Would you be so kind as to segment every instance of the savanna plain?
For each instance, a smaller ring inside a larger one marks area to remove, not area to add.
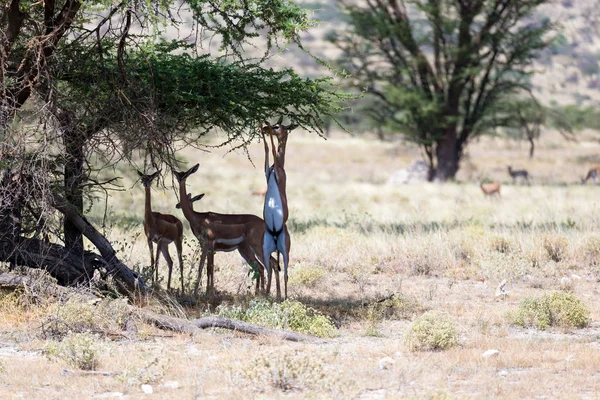
[[[406,144],[339,135],[327,139],[296,131],[290,133],[286,163],[291,238],[289,300],[283,303],[254,294],[252,274],[237,252],[215,254],[215,296],[194,298],[174,291],[166,294],[166,265],[162,258],[155,298],[135,306],[191,320],[210,313],[243,318],[249,322],[322,336],[319,341],[291,342],[269,336],[252,336],[228,330],[208,329],[185,335],[157,329],[132,315],[126,300],[109,296],[88,301],[82,288],[65,298],[38,296],[35,285],[17,292],[5,290],[0,293],[0,398],[146,398],[177,399],[200,398],[348,398],[371,399],[406,398],[600,398],[600,223],[598,186],[579,182],[591,166],[600,161],[600,145],[594,132],[585,132],[569,143],[551,132],[544,133],[532,160],[525,144],[488,137],[472,144],[455,183],[392,184],[387,181],[397,171],[419,159],[419,149]],[[188,179],[188,193],[205,195],[194,207],[198,211],[262,213],[263,197],[251,195],[264,187],[262,143],[243,151],[185,149],[179,156],[186,169],[199,162],[200,170]],[[93,213],[126,264],[147,276],[150,261],[143,230],[144,191],[133,168],[114,171],[126,191],[109,193],[108,205],[98,198]],[[177,185],[163,170],[161,185],[152,188],[154,210],[184,218],[177,209]],[[197,276],[198,246],[186,221],[184,245],[184,282],[188,294]],[[487,198],[478,186],[481,179],[501,182],[501,197]],[[508,165],[529,170],[532,184],[514,183],[507,172]],[[179,271],[175,260],[172,287],[179,287]],[[301,311],[300,321],[293,321],[294,309]]]

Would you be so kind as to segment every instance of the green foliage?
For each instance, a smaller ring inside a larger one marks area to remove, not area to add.
[[[51,358],[56,357],[60,358],[66,361],[68,365],[74,368],[85,370],[95,370],[98,364],[98,355],[100,348],[98,343],[100,339],[98,336],[90,333],[70,333],[59,343],[52,343],[46,347],[45,351],[47,356]]]
[[[90,49],[88,45],[74,44],[62,52],[55,65],[55,74],[62,83],[58,93],[60,105],[75,112],[79,122],[90,129],[111,128],[122,140],[126,148],[143,148],[154,158],[172,163],[175,158],[174,141],[194,142],[215,128],[226,135],[225,143],[240,139],[244,144],[256,137],[258,125],[281,115],[309,130],[322,132],[325,116],[332,117],[343,109],[342,103],[350,97],[338,91],[330,78],[307,79],[300,77],[292,68],[276,71],[262,67],[259,63],[233,62],[212,59],[207,55],[195,55],[189,44],[181,41],[159,42],[151,46],[129,51],[125,60],[120,60],[116,43],[103,43],[102,52]]]
[[[533,327],[544,330],[554,326],[564,328],[583,328],[588,326],[591,321],[589,308],[572,293],[555,293],[550,295],[546,295],[540,298],[534,298],[528,297],[521,300],[517,310],[511,312],[507,315],[510,322],[515,325],[526,328]]]
[[[405,342],[410,351],[433,351],[446,350],[455,346],[458,344],[458,333],[455,324],[447,314],[437,311],[429,311],[414,321],[409,328],[405,336]]]
[[[330,318],[309,307],[308,307],[297,301],[287,300],[281,303],[273,303],[263,300],[251,300],[246,307],[238,305],[229,307],[221,305],[218,310],[219,315],[271,328],[284,329],[312,335],[320,337],[332,337],[336,335],[337,330]]]
[[[600,130],[600,110],[594,107],[579,107],[575,105],[567,105],[569,106],[555,107],[555,111],[559,119],[551,124],[551,126],[560,129],[560,123],[574,130],[589,129]]]

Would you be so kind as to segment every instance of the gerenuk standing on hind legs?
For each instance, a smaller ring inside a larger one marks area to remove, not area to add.
[[[288,211],[286,191],[286,176],[284,168],[285,158],[285,149],[289,132],[297,126],[293,125],[285,126],[281,124],[282,118],[280,118],[276,125],[272,126],[268,124],[261,129],[265,152],[265,172],[267,184],[263,214],[266,225],[266,229],[263,240],[263,255],[267,263],[267,294],[270,290],[272,269],[268,266],[268,258],[272,252],[277,251],[277,259],[279,264],[279,255],[283,255],[284,269],[284,298],[287,298],[288,267],[291,242],[286,224],[288,217]],[[269,158],[269,149],[267,140],[268,133],[274,159],[274,164],[270,167]],[[278,272],[276,271],[277,298],[281,299],[281,293]],[[274,134],[278,139],[278,147],[276,151],[273,139]]]

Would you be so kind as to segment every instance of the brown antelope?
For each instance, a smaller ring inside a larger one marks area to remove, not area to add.
[[[266,186],[265,188],[256,190],[252,190],[252,195],[255,196],[259,196],[264,197],[266,194],[267,190]]]
[[[582,178],[581,182],[584,184],[586,184],[589,179],[593,179],[594,183],[595,184],[596,184],[596,180],[598,176],[600,173],[600,167],[594,167],[589,170],[586,177],[584,178]]]
[[[179,219],[172,215],[152,211],[151,196],[151,187],[152,181],[160,174],[160,170],[151,175],[146,175],[137,170],[137,172],[145,189],[145,200],[144,229],[150,253],[152,281],[156,273],[156,279],[158,282],[158,266],[160,253],[162,253],[168,265],[168,271],[167,290],[170,289],[173,262],[169,254],[168,245],[174,241],[180,266],[182,295],[184,292],[182,250],[183,224]],[[157,243],[156,259],[154,259],[153,252],[153,242]]]
[[[259,273],[259,278],[256,284],[256,294],[259,290],[259,286],[264,289],[265,277],[262,269],[264,260],[262,249],[262,239],[265,229],[265,222],[260,217],[250,214],[223,214],[208,212],[201,213],[193,210],[193,202],[203,198],[203,194],[191,198],[186,189],[186,179],[192,174],[198,170],[199,165],[197,164],[186,172],[174,172],[180,186],[180,207],[189,223],[193,233],[200,241],[202,252],[199,266],[198,279],[195,285],[194,294],[197,295],[204,264],[208,257],[207,268],[207,293],[214,288],[214,251],[232,251],[237,249],[244,259],[250,264],[257,262]],[[266,258],[274,268],[277,264],[275,258]]]
[[[513,170],[511,166],[508,166],[508,172],[512,179],[514,185],[516,182],[517,178],[521,178],[529,185],[530,183],[529,178],[529,174],[527,170]]]
[[[283,255],[284,271],[284,298],[287,298],[288,268],[291,241],[286,224],[288,217],[288,209],[286,192],[285,153],[287,140],[289,132],[295,128],[294,124],[287,126],[281,124],[283,116],[275,125],[266,124],[261,130],[265,153],[265,174],[267,182],[267,191],[263,211],[263,215],[266,225],[266,230],[263,240],[263,253],[266,260],[272,252],[277,251],[277,264],[279,264],[279,255]],[[271,277],[271,269],[263,263],[267,269],[267,293],[270,293]],[[267,143],[267,135],[269,136],[274,163],[271,167],[269,161],[269,147]],[[277,299],[281,298],[281,294],[279,278],[276,273]],[[276,151],[273,136],[277,136],[278,146]]]
[[[486,197],[487,196],[492,196],[496,193],[498,197],[501,197],[500,191],[500,187],[501,187],[500,183],[494,182],[492,183],[480,183],[480,186]]]

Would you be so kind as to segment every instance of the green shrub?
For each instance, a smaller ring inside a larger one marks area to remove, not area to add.
[[[521,301],[517,310],[508,314],[509,319],[512,324],[523,327],[533,327],[543,330],[555,326],[565,328],[583,328],[588,326],[590,322],[590,312],[586,305],[581,302],[576,296],[571,293],[555,293],[551,295],[546,295],[540,298],[525,298]]]
[[[99,336],[88,333],[70,333],[59,343],[53,343],[46,347],[46,354],[50,357],[57,357],[66,361],[68,365],[74,368],[85,370],[92,370],[96,369],[98,362],[98,354],[100,347],[98,344]]]
[[[413,322],[406,333],[405,342],[410,351],[435,351],[446,350],[455,346],[458,344],[458,332],[454,323],[447,314],[437,311],[429,311],[424,314]]]
[[[218,311],[219,315],[240,320],[251,323],[272,328],[289,330],[321,337],[332,337],[336,335],[337,330],[330,318],[311,308],[297,301],[287,300],[281,303],[273,303],[263,300],[251,300],[247,307],[237,306],[230,307],[224,306],[219,306]]]

